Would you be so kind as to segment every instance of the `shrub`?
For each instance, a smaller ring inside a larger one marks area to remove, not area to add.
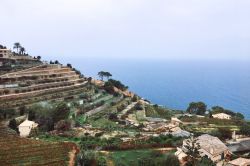
[[[68,131],[70,129],[71,125],[70,121],[62,120],[60,120],[60,121],[56,123],[55,128],[56,130],[61,131]]]
[[[137,110],[143,110],[144,108],[142,104],[138,103],[137,103],[134,108]]]
[[[230,129],[226,128],[218,128],[219,133],[221,133],[221,137],[219,137],[223,140],[230,139],[232,138],[232,133]]]
[[[18,127],[17,123],[15,119],[11,119],[9,122],[9,126],[8,124],[9,127],[17,132],[18,132]]]
[[[246,123],[244,124],[240,127],[240,133],[247,136],[250,136],[250,125]]]
[[[17,89],[16,88],[15,93],[19,93],[21,91]]]
[[[97,166],[107,166],[107,162],[105,157],[103,156],[99,156],[101,157],[97,157]]]
[[[132,99],[132,102],[137,102],[138,100],[138,96],[136,95],[134,95]]]
[[[69,115],[70,111],[67,105],[65,104],[67,103],[58,103],[60,104],[56,105],[55,110],[53,114],[53,118],[54,122],[57,122],[61,120],[67,119]]]
[[[4,94],[9,94],[11,92],[7,89],[5,89],[4,92]]]
[[[19,108],[19,112],[21,116],[25,114],[26,110],[25,104],[24,106],[22,106]]]
[[[164,160],[164,164],[162,165],[180,166],[179,160],[178,159],[175,155],[171,154],[167,154],[165,159]]]

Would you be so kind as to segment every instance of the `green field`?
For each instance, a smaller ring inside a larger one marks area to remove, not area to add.
[[[145,162],[149,163],[157,160],[164,159],[166,155],[166,154],[161,153],[158,151],[151,149],[143,149],[139,150],[135,150],[117,151],[113,152],[109,154],[109,159],[112,160],[115,165],[120,166],[125,166],[129,165],[134,166],[141,165]],[[168,152],[171,153],[173,152]],[[154,164],[153,162],[152,164]]]

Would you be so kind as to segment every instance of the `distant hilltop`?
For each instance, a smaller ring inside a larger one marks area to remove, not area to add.
[[[20,43],[14,43],[14,44],[13,48],[17,50],[16,51],[12,51],[12,50],[7,48],[6,46],[0,45],[0,74],[3,74],[10,71],[14,71],[19,69],[23,69],[41,64],[41,57],[39,56],[34,57],[29,55],[26,51],[24,47],[22,47]]]

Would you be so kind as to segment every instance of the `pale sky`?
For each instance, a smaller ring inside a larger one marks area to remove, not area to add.
[[[84,57],[103,58],[134,58],[157,59],[237,59],[250,60],[250,0],[0,0],[0,43],[10,48],[14,42],[20,42],[31,55],[41,55],[45,60],[54,59],[68,59],[72,58],[79,59],[84,59]]]

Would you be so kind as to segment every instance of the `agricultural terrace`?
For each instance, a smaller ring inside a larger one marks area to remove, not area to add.
[[[77,151],[77,147],[72,143],[52,143],[36,140],[18,137],[14,132],[4,127],[0,127],[0,163],[3,165],[10,165],[15,166],[24,165],[41,166],[45,166],[49,165],[54,166],[58,166],[69,165],[69,161],[74,160],[74,156],[76,155]],[[73,157],[71,160],[70,156]]]

